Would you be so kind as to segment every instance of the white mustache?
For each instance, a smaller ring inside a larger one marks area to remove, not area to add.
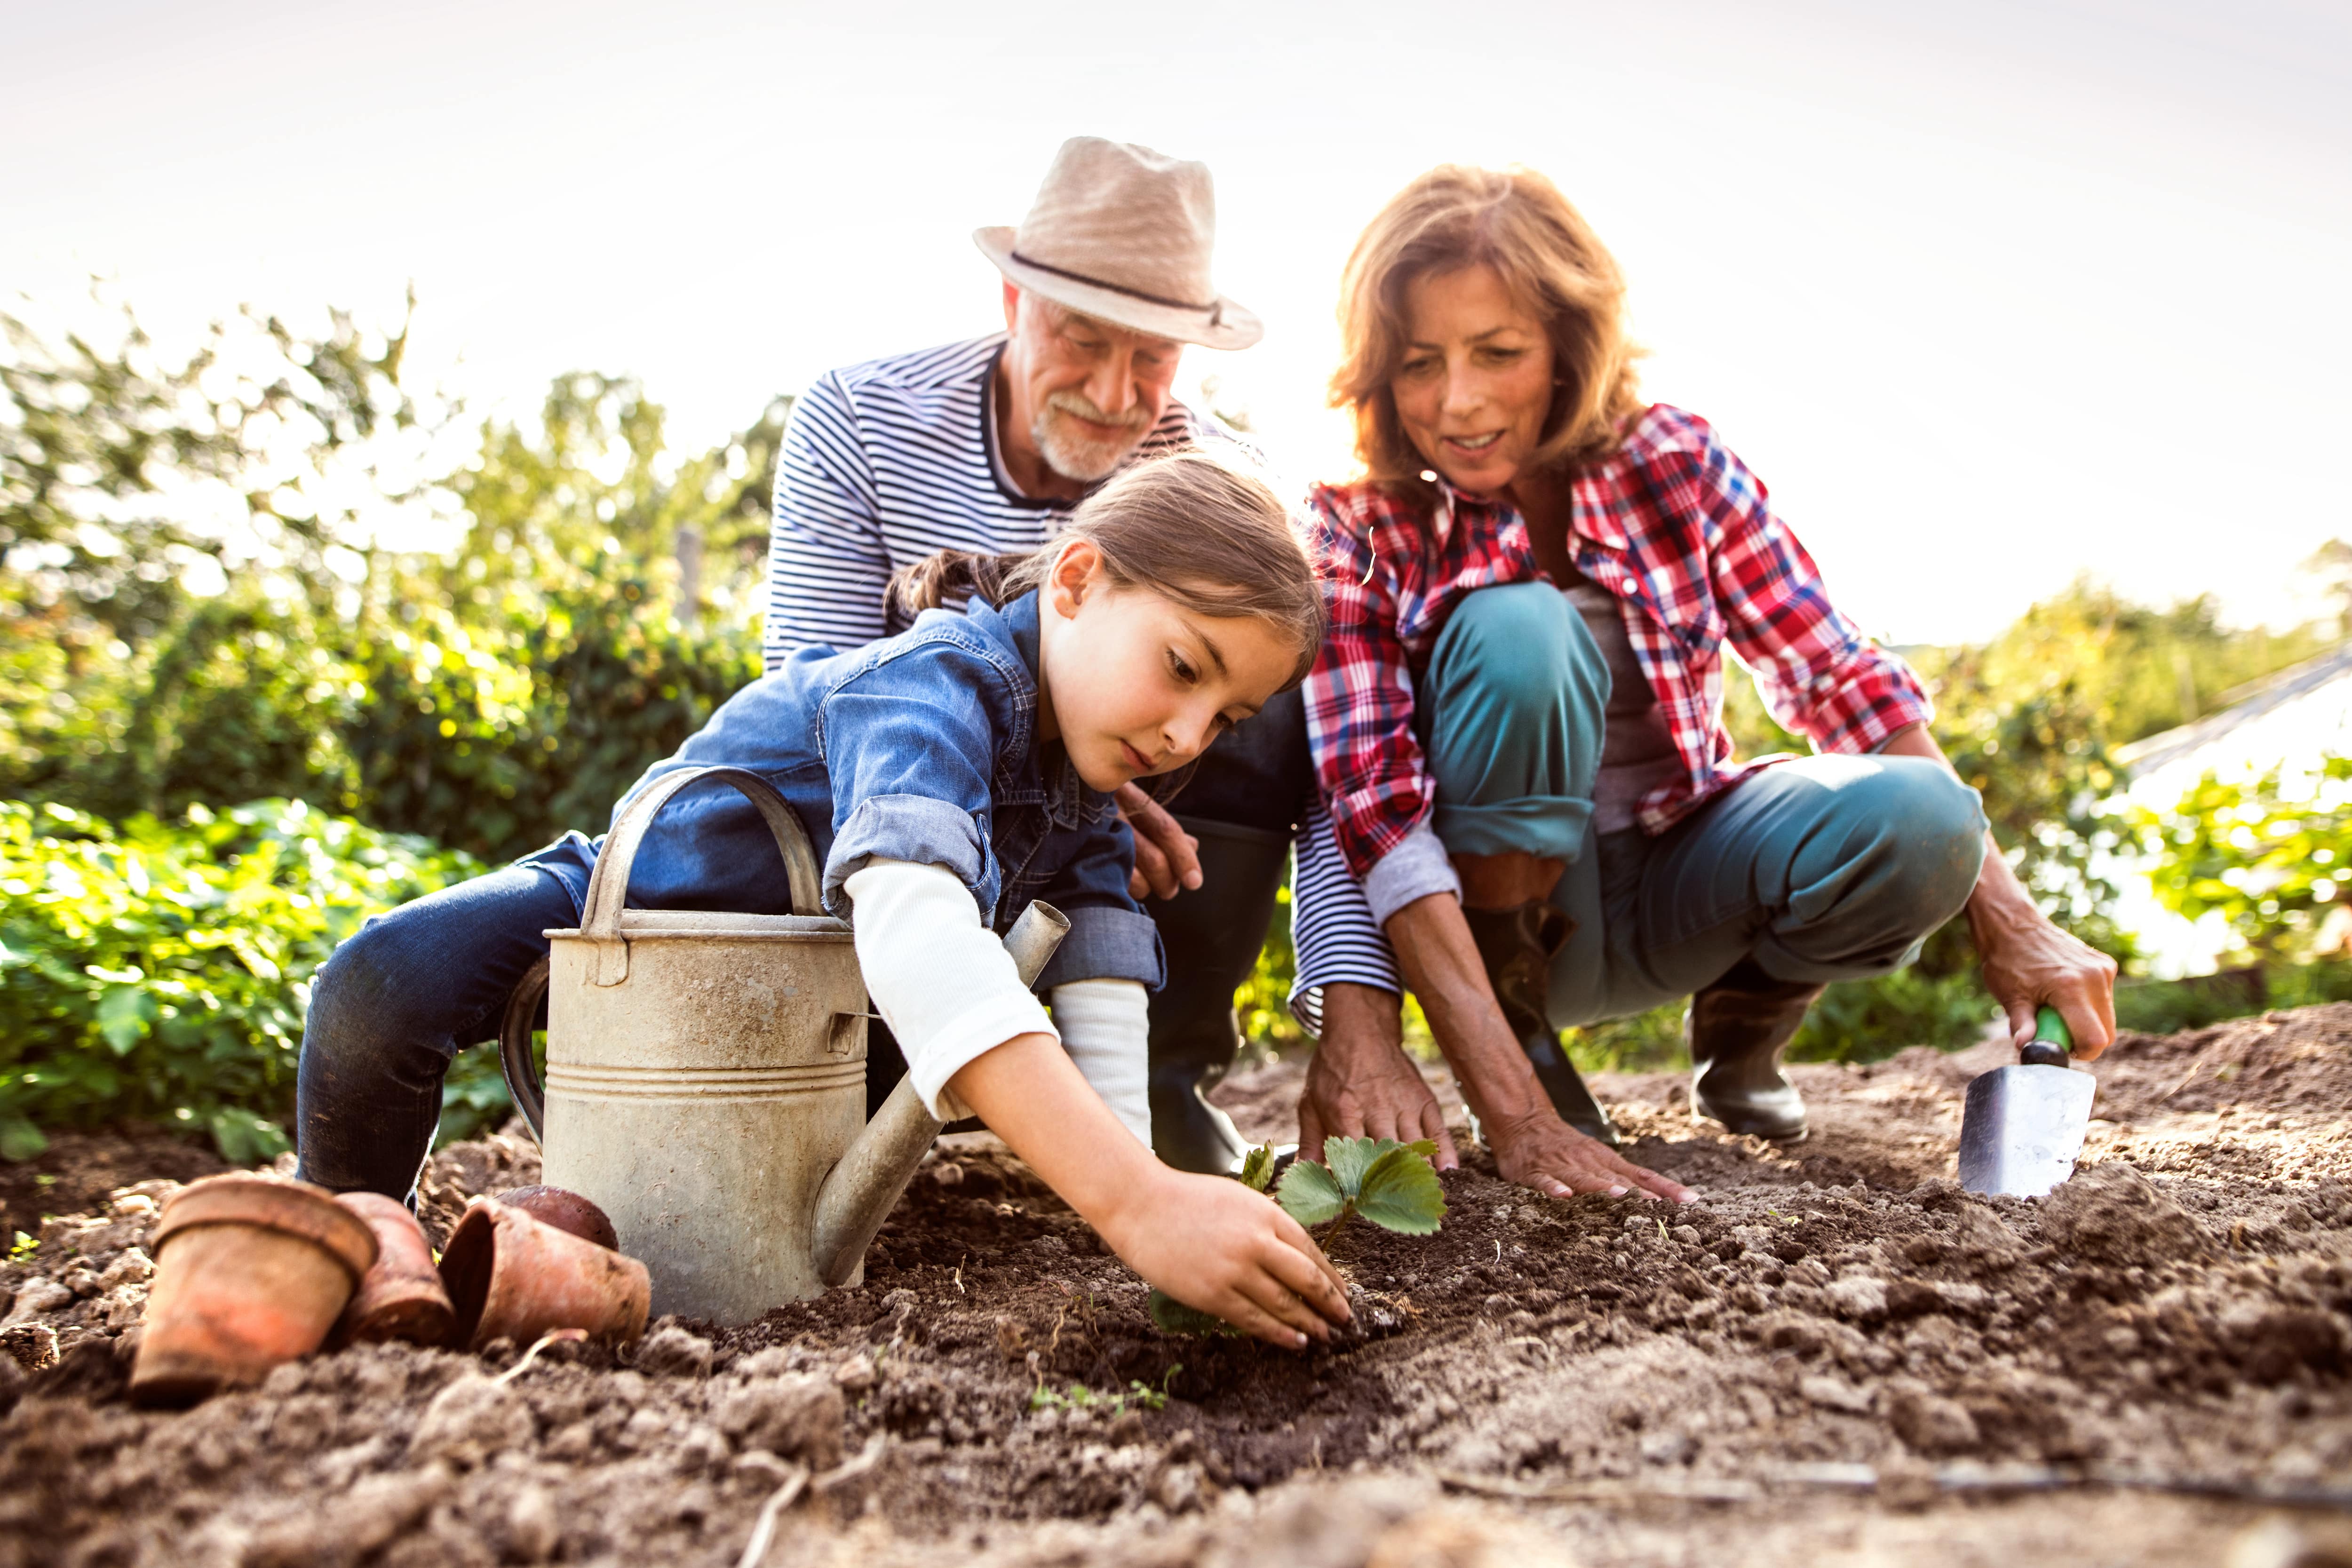
[[[1069,391],[1050,394],[1045,403],[1048,409],[1070,414],[1092,423],[1129,431],[1142,430],[1149,424],[1149,412],[1140,405],[1133,405],[1124,415],[1113,416],[1105,412],[1082,394]]]

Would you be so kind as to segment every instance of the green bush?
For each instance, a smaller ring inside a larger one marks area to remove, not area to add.
[[[225,1158],[245,1163],[283,1152],[310,977],[339,942],[371,914],[478,871],[472,858],[316,811],[300,801],[268,800],[217,813],[193,805],[179,824],[140,815],[118,826],[65,806],[0,800],[0,1158],[26,1159],[45,1144],[38,1128],[142,1119],[209,1134]]]

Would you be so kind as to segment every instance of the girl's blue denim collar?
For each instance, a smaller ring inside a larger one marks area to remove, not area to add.
[[[1085,784],[1060,742],[1044,742],[1038,738],[1041,655],[1039,593],[1033,589],[998,609],[975,596],[966,613],[985,633],[1009,641],[1020,657],[1030,681],[1019,697],[1030,710],[1028,749],[999,795],[1002,802],[1039,803],[1057,826],[1073,826],[1097,822],[1115,807],[1111,797]]]

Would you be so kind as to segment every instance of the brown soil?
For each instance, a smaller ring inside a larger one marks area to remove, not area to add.
[[[739,1562],[763,1502],[808,1468],[821,1479],[782,1514],[766,1563],[1322,1564],[1743,1563],[2352,1563],[2352,1005],[2123,1042],[2105,1062],[2086,1170],[2046,1201],[1976,1200],[1949,1180],[1962,1088],[2000,1049],[1796,1070],[1814,1112],[1814,1138],[1787,1152],[1696,1126],[1667,1074],[1600,1079],[1640,1159],[1705,1190],[1704,1203],[1675,1213],[1636,1200],[1544,1201],[1499,1182],[1481,1155],[1444,1180],[1451,1208],[1440,1235],[1412,1240],[1355,1226],[1334,1247],[1356,1289],[1361,1331],[1340,1348],[1297,1357],[1242,1342],[1171,1339],[1149,1325],[1142,1287],[1018,1163],[983,1135],[947,1141],[875,1245],[864,1284],[733,1331],[667,1323],[626,1356],[558,1346],[506,1385],[489,1379],[517,1358],[376,1347],[317,1358],[182,1415],[131,1412],[120,1395],[156,1181],[116,1196],[105,1212],[47,1223],[32,1263],[0,1271],[21,1321],[5,1342],[38,1363],[54,1331],[60,1360],[19,1379],[1,1359],[0,1563],[289,1564]],[[502,1137],[436,1157],[427,1216],[445,1225],[467,1194],[535,1180],[529,1142]],[[1254,1135],[1292,1137],[1297,1068],[1242,1074],[1219,1094]]]

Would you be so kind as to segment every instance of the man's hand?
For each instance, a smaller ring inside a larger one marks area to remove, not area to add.
[[[1298,1111],[1301,1157],[1321,1162],[1325,1141],[1332,1136],[1389,1138],[1408,1142],[1427,1137],[1437,1143],[1435,1167],[1442,1171],[1458,1168],[1459,1160],[1435,1097],[1402,1047],[1399,997],[1381,989],[1336,983],[1323,989],[1323,1026],[1320,1044],[1310,1060]]]
[[[1196,890],[1203,884],[1197,854],[1198,840],[1184,831],[1172,816],[1133,782],[1121,785],[1114,796],[1120,814],[1133,829],[1135,866],[1130,875],[1130,895],[1139,900],[1147,897],[1172,900],[1180,890]]]
[[[2118,964],[2032,910],[2005,920],[1990,917],[1971,921],[1985,985],[2007,1015],[2015,1045],[2021,1047],[2035,1037],[2037,1007],[2044,1003],[2058,1009],[2073,1037],[2074,1057],[2086,1062],[2096,1059],[2114,1040],[2113,990]]]
[[[1482,1125],[1496,1160],[1500,1175],[1553,1197],[1598,1193],[1618,1197],[1638,1192],[1643,1197],[1685,1203],[1696,1202],[1697,1194],[1667,1177],[1630,1163],[1602,1143],[1570,1128],[1548,1103],[1508,1123]]]

